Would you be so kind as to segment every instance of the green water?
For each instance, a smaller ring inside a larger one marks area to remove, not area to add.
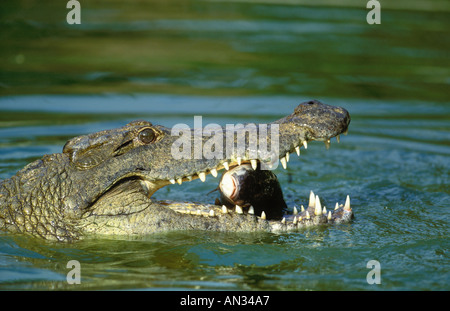
[[[60,152],[67,139],[78,135],[120,126],[134,119],[144,119],[167,126],[182,123],[193,125],[193,115],[201,115],[204,123],[268,122],[290,113],[299,102],[313,98],[346,108],[352,116],[349,134],[326,150],[323,143],[311,143],[299,158],[292,156],[287,170],[276,170],[289,206],[305,204],[310,190],[314,190],[328,208],[350,195],[356,219],[350,224],[305,230],[287,234],[248,234],[193,232],[175,232],[132,239],[90,239],[70,244],[51,243],[5,233],[0,233],[0,289],[178,289],[261,290],[450,290],[449,260],[450,110],[449,92],[450,6],[445,2],[397,1],[393,4],[382,1],[381,25],[367,25],[365,1],[340,1],[337,7],[330,1],[271,2],[267,1],[126,1],[81,2],[82,25],[67,25],[65,2],[3,0],[0,4],[0,178],[9,178],[28,163],[48,153]],[[157,198],[213,202],[215,196],[207,193],[217,186],[218,179],[208,176],[205,183],[197,181],[167,187],[157,192]],[[78,260],[81,265],[81,285],[68,285],[66,280],[68,260]],[[381,284],[367,284],[369,260],[377,260],[381,267]]]

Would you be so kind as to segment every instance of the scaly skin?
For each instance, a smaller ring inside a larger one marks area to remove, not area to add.
[[[67,142],[62,153],[49,155],[28,165],[14,176],[0,183],[0,229],[60,241],[69,241],[79,239],[86,235],[142,235],[157,232],[173,230],[254,231],[285,231],[323,223],[346,222],[352,218],[350,206],[342,206],[332,213],[319,213],[315,203],[306,211],[284,217],[282,221],[267,219],[262,215],[254,215],[246,211],[232,212],[214,205],[172,202],[157,202],[150,199],[153,193],[162,187],[176,182],[180,183],[198,178],[203,181],[206,174],[217,175],[218,170],[249,162],[255,164],[265,163],[269,159],[259,152],[252,158],[249,140],[245,142],[245,154],[234,150],[223,157],[208,159],[202,156],[198,159],[175,159],[171,154],[171,148],[179,141],[179,137],[171,135],[171,129],[144,121],[135,121],[121,128],[103,131],[75,138]],[[347,131],[350,120],[348,112],[344,109],[310,101],[299,105],[291,115],[269,124],[269,129],[275,125],[279,127],[279,137],[268,137],[266,143],[274,143],[273,139],[278,139],[281,164],[285,166],[289,152],[297,151],[309,141],[320,140],[329,145],[329,139]],[[192,146],[199,143],[192,129],[190,139]],[[199,138],[203,145],[209,143],[210,136],[204,136]],[[223,141],[225,145],[226,130],[223,128]]]

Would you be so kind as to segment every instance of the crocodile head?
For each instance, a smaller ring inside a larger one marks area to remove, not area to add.
[[[277,209],[281,211],[286,207],[282,205],[272,207],[273,212],[235,207],[199,203],[155,201],[152,196],[157,190],[171,184],[187,182],[198,178],[203,182],[207,174],[217,175],[220,170],[232,170],[240,166],[247,171],[251,167],[257,171],[276,168],[279,160],[284,168],[289,160],[289,154],[295,151],[299,155],[301,147],[307,148],[307,142],[315,140],[324,141],[328,148],[331,138],[347,132],[351,118],[345,109],[323,104],[317,101],[310,101],[298,105],[292,114],[269,124],[248,124],[225,128],[214,126],[191,130],[185,126],[169,128],[144,121],[134,121],[121,128],[94,133],[69,140],[64,147],[62,154],[49,155],[30,164],[10,179],[2,182],[0,190],[0,228],[60,240],[72,240],[88,234],[115,235],[139,235],[162,231],[196,229],[222,231],[267,231],[294,230],[300,227],[322,223],[330,223],[350,220],[352,214],[349,204],[338,206],[334,212],[323,212],[319,198],[313,195],[308,208],[303,210],[294,209],[290,215],[281,216]],[[264,174],[257,177],[260,181],[270,178],[278,183],[275,177]]]

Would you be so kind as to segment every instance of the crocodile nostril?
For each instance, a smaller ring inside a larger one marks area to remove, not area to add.
[[[321,103],[316,100],[311,100],[306,103],[310,105],[320,104]]]

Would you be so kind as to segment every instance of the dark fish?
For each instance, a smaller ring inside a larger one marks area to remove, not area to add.
[[[277,178],[275,174],[268,170],[260,170],[259,167],[255,170],[248,164],[245,164],[235,167],[224,173],[219,184],[220,198],[215,202],[221,205],[225,205],[227,208],[234,209],[237,204],[245,210],[252,206],[256,215],[260,216],[263,211],[266,215],[267,219],[281,219],[282,216],[287,206],[284,200],[281,188]]]

